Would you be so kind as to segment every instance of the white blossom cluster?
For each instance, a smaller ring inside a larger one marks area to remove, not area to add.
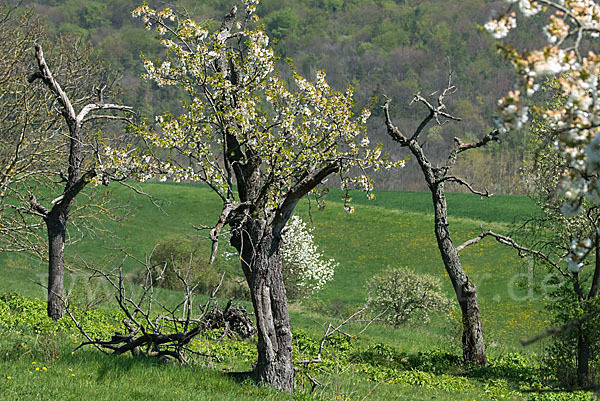
[[[484,28],[490,33],[497,39],[505,38],[509,33],[511,29],[516,28],[516,20],[514,12],[508,15],[505,15],[497,19],[490,20],[484,24]]]
[[[320,290],[325,284],[333,279],[335,269],[339,264],[333,259],[325,259],[314,243],[314,238],[312,232],[312,228],[308,228],[305,222],[298,216],[292,216],[282,234],[282,242],[281,251],[284,262],[288,264],[290,272],[299,278],[298,285],[311,294]]]

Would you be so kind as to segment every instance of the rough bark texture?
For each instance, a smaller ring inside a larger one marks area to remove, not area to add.
[[[438,246],[447,272],[451,280],[461,309],[463,330],[462,339],[463,357],[466,362],[477,364],[486,364],[486,350],[482,330],[482,324],[477,299],[477,288],[469,279],[461,265],[460,258],[451,238],[448,228],[447,209],[443,182],[432,188],[432,195],[435,211],[435,230]]]
[[[63,302],[62,298],[64,283],[64,255],[66,224],[66,215],[60,214],[55,214],[48,217],[46,221],[49,245],[48,292],[48,301],[47,310],[48,316],[55,320],[59,319],[63,317]]]
[[[264,227],[264,223],[251,221],[245,224],[244,234],[233,238],[232,242],[242,257],[242,267],[248,283],[256,317],[258,341],[258,359],[253,374],[255,381],[266,383],[280,390],[291,392],[293,388],[292,334],[287,304],[287,300],[282,273],[282,260],[280,254],[280,239],[272,233],[271,227]]]
[[[578,386],[582,387],[586,387],[590,384],[589,379],[589,372],[590,350],[590,345],[584,333],[580,333],[578,337],[578,344],[577,367],[577,382]]]

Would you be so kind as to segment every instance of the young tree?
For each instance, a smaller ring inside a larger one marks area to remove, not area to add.
[[[152,166],[147,157],[126,157],[130,168],[144,170],[155,168],[161,171],[164,179],[188,180],[206,183],[222,200],[223,208],[217,223],[210,231],[215,256],[221,229],[228,224],[231,232],[231,244],[239,254],[242,268],[250,289],[258,330],[258,358],[252,378],[289,392],[293,389],[292,337],[282,272],[281,243],[282,232],[299,200],[313,190],[331,175],[338,174],[345,189],[354,184],[368,191],[372,182],[364,173],[366,168],[392,167],[381,155],[381,147],[370,148],[364,125],[370,113],[364,110],[357,119],[353,118],[352,88],[343,93],[333,91],[326,81],[324,72],[318,72],[315,85],[294,72],[291,87],[281,80],[274,68],[275,58],[267,35],[255,25],[257,0],[245,0],[243,18],[239,18],[237,5],[226,15],[219,29],[210,33],[208,23],[200,24],[169,9],[155,11],[145,4],[135,10],[133,15],[140,16],[148,29],[154,26],[159,34],[166,37],[160,41],[167,51],[166,58],[157,64],[145,59],[146,77],[160,86],[177,85],[188,94],[182,102],[185,111],[177,117],[167,114],[156,118],[161,128],[139,127],[138,132],[161,159]],[[123,165],[123,153],[113,151],[113,162]],[[360,173],[357,177],[347,175],[351,169]]]
[[[403,267],[389,269],[375,276],[367,283],[368,297],[366,304],[367,308],[379,315],[382,320],[396,327],[401,326],[411,320],[418,320],[422,323],[429,323],[431,313],[435,311],[450,312],[452,303],[441,290],[441,283],[436,276],[416,273],[409,268]]]
[[[419,142],[419,136],[425,127],[432,122],[436,122],[440,125],[451,120],[459,121],[460,119],[448,113],[444,103],[445,97],[455,92],[456,88],[449,79],[447,87],[438,97],[436,105],[432,104],[425,98],[419,94],[414,95],[413,102],[421,103],[427,107],[428,114],[421,122],[414,132],[409,136],[393,125],[389,110],[389,98],[383,106],[388,134],[403,147],[407,147],[415,158],[420,167],[428,187],[431,191],[434,210],[434,218],[435,234],[444,265],[451,281],[462,313],[463,334],[462,339],[463,358],[465,362],[482,365],[486,363],[486,351],[482,329],[482,323],[477,298],[477,289],[474,283],[469,279],[462,266],[458,252],[451,238],[450,234],[445,193],[445,183],[450,182],[461,184],[473,193],[482,196],[490,196],[489,192],[478,192],[468,183],[464,180],[451,174],[451,169],[455,164],[458,157],[462,152],[484,146],[489,142],[497,140],[498,131],[494,130],[484,136],[478,141],[470,143],[463,143],[459,138],[455,138],[455,145],[451,150],[446,160],[441,165],[435,166],[425,153],[422,146]]]

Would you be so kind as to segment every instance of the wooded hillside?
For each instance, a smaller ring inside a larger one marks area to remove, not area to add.
[[[453,71],[453,81],[459,90],[447,106],[463,122],[429,129],[423,136],[424,146],[440,160],[455,136],[471,140],[486,133],[493,124],[496,101],[509,89],[512,73],[508,65],[497,52],[491,37],[480,28],[498,2],[480,0],[404,0],[264,0],[257,11],[270,37],[277,39],[276,49],[286,72],[285,59],[291,57],[300,73],[311,78],[318,69],[326,70],[328,81],[335,89],[342,90],[350,84],[355,87],[357,108],[367,106],[377,97],[369,127],[376,141],[384,143],[394,157],[404,156],[386,135],[380,106],[383,94],[392,98],[391,113],[400,126],[412,129],[426,112],[416,104],[409,106],[414,93],[421,91],[425,96],[442,88],[447,83],[449,68]],[[139,3],[134,0],[48,0],[24,2],[47,19],[48,29],[54,34],[74,34],[92,42],[100,55],[121,73],[122,101],[149,117],[166,110],[177,112],[179,106],[172,93],[175,89],[157,91],[138,77],[143,71],[140,54],[156,58],[160,50],[151,32],[145,31],[139,22],[131,18],[131,12]],[[457,174],[490,191],[508,193],[523,192],[519,172],[526,154],[527,135],[521,131],[504,138],[502,143],[473,153],[457,167]],[[410,160],[406,168],[398,172],[382,172],[376,177],[378,189],[425,189],[416,166]],[[222,15],[231,7],[230,0],[181,0],[173,3],[198,19],[213,19],[217,25]],[[531,42],[526,29],[520,31],[520,42]]]

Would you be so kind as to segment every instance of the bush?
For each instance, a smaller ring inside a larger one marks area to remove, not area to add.
[[[208,252],[197,243],[183,236],[175,236],[169,237],[157,245],[151,256],[151,270],[153,282],[160,287],[179,291],[184,290],[184,284],[181,278],[185,279],[190,286],[198,284],[196,292],[208,294],[217,286],[225,269],[218,264],[208,264]],[[223,282],[219,292],[221,296],[239,299],[248,299],[249,293],[245,279],[229,275]]]
[[[281,252],[283,261],[283,276],[288,298],[293,299],[301,298],[319,291],[327,282],[333,279],[334,271],[338,264],[332,259],[326,260],[318,250],[315,244],[311,229],[297,216],[293,216],[289,221],[283,233],[282,238]]]
[[[545,361],[549,373],[551,373],[560,385],[568,387],[579,385],[577,372],[579,340],[585,340],[589,347],[589,369],[588,384],[596,382],[600,376],[600,317],[596,316],[569,330],[553,335],[550,340]],[[552,295],[554,300],[547,307],[552,315],[553,325],[560,326],[581,319],[600,308],[600,298],[596,297],[590,300],[579,302],[577,295],[569,285],[561,285]]]
[[[373,314],[382,314],[381,318],[396,328],[412,319],[418,318],[422,322],[429,323],[431,311],[439,311],[450,312],[452,305],[451,301],[441,292],[441,286],[439,280],[433,276],[416,274],[405,267],[394,269],[389,269],[377,275],[370,280],[367,285],[368,294],[367,307]]]

